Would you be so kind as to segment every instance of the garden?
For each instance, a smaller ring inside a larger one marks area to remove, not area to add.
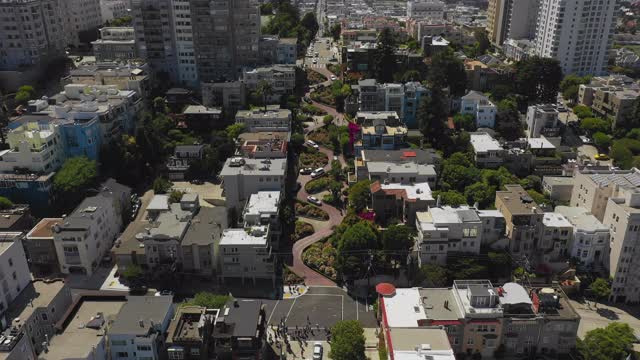
[[[303,202],[295,202],[295,212],[297,216],[305,217],[313,219],[325,221],[329,219],[328,213],[320,208],[310,204]]]
[[[333,180],[327,177],[323,177],[316,179],[312,180],[305,184],[305,191],[310,194],[315,194],[328,189],[329,186],[332,181]]]
[[[314,169],[318,168],[323,167],[328,163],[328,159],[327,155],[319,151],[309,149],[305,149],[308,150],[300,154],[299,163],[300,168],[305,168],[309,167]]]
[[[349,137],[348,128],[345,126],[337,126],[333,124],[329,124],[317,129],[308,135],[309,139],[332,150],[337,154],[343,153],[349,149]]]
[[[327,114],[327,112],[314,105],[310,104],[302,105],[302,109],[303,113],[308,114],[314,116],[322,116]]]
[[[327,78],[323,75],[313,70],[306,70],[308,82],[311,84],[318,84],[323,82],[327,80]]]
[[[337,278],[337,272],[334,266],[337,258],[337,249],[328,241],[321,242],[315,243],[308,247],[303,254],[303,260],[306,265],[322,274],[330,279],[335,281]]]
[[[295,225],[295,229],[294,233],[291,238],[293,242],[311,235],[315,232],[313,225],[303,221],[296,221]]]

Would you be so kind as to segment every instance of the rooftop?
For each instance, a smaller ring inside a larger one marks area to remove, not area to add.
[[[391,345],[387,347],[393,350],[393,358],[396,360],[456,360],[445,329],[439,328],[390,328],[389,334]]]
[[[567,219],[564,215],[556,212],[548,212],[543,215],[543,222],[544,226],[551,227],[572,227],[572,225]]]
[[[227,245],[244,245],[265,247],[268,243],[268,226],[252,226],[246,229],[242,228],[233,228],[224,230],[222,237],[220,241],[220,246]]]
[[[239,175],[250,175],[285,176],[286,168],[287,159],[262,159],[240,158],[230,158],[225,161],[224,166],[220,173],[220,177]]]
[[[538,205],[524,189],[519,185],[505,185],[506,191],[496,191],[496,200],[500,199],[510,212],[514,215],[542,214],[543,212]]]
[[[386,162],[370,161],[366,163],[369,173],[378,173],[401,174],[405,174],[407,173],[421,175],[427,175],[437,176],[436,171],[434,165],[418,164],[412,162],[400,163]]]
[[[455,298],[452,288],[421,288],[419,292],[426,313],[427,319],[435,321],[455,321],[465,316],[455,300]]]
[[[207,316],[213,324],[219,313],[219,309],[205,309],[204,307],[194,306],[184,306],[178,308],[167,330],[167,342],[179,342],[183,341],[187,342],[194,341],[202,341],[202,336],[200,330],[200,328],[206,324]]]
[[[611,184],[615,184],[625,188],[640,188],[640,170],[634,168],[630,170],[594,171],[586,171],[586,172],[593,182],[601,186],[607,186]]]
[[[61,224],[64,219],[62,218],[44,218],[38,222],[26,235],[27,239],[53,239],[53,226],[56,225]]]
[[[548,184],[552,186],[561,185],[573,185],[575,180],[574,177],[568,176],[544,176],[543,178],[543,182]]]
[[[400,149],[398,150],[362,150],[360,156],[360,157],[366,161],[383,162],[392,162],[396,163],[403,162],[411,162],[419,164],[434,164],[440,162],[440,156],[432,149]]]
[[[183,112],[183,114],[190,115],[208,114],[211,115],[220,115],[222,112],[222,110],[218,108],[214,108],[206,107],[202,105],[188,105]]]
[[[127,302],[123,305],[116,318],[109,330],[110,334],[145,336],[149,333],[151,327],[156,325],[161,324],[173,307],[173,296],[129,296]]]
[[[254,132],[252,133],[246,132],[239,135],[238,139],[242,142],[248,141],[275,140],[273,139],[287,141],[290,137],[290,132]]]
[[[581,207],[557,206],[554,211],[563,215],[564,215],[569,222],[574,225],[576,231],[592,232],[599,231],[607,232],[609,231],[609,227],[603,224],[592,214],[585,209]]]
[[[434,200],[429,184],[427,182],[410,184],[392,183],[387,184],[376,181],[371,186],[371,191],[376,192],[381,190],[388,194],[393,194],[397,197],[401,197],[408,201],[423,200]]]
[[[470,133],[470,141],[476,153],[482,153],[490,151],[499,151],[504,149],[497,140],[496,140],[487,133],[483,132]]]
[[[37,280],[33,281],[12,301],[7,313],[7,319],[12,319],[19,318],[23,321],[27,321],[37,308],[46,308],[59,293],[65,289],[65,284],[63,280],[59,279],[52,281],[47,281]],[[58,310],[62,311],[65,309],[60,309]]]
[[[527,138],[527,142],[529,146],[532,150],[539,149],[547,150],[556,148],[550,141],[545,138],[545,137],[542,136],[538,138]]]
[[[169,197],[168,195],[156,194],[158,195],[154,195],[146,209],[148,211],[165,211],[169,210]]]
[[[251,195],[247,204],[245,207],[244,214],[247,215],[256,215],[272,213],[277,213],[281,195],[279,191],[260,191]]]
[[[397,288],[393,296],[386,296],[382,297],[384,305],[384,309],[386,316],[386,320],[389,327],[418,327],[420,322],[425,321],[427,316],[421,302],[420,292],[418,288]]]
[[[195,244],[200,245],[208,245],[220,239],[222,235],[223,230],[227,228],[227,215],[226,208],[222,207],[202,207],[196,216],[192,219],[181,243],[184,246]]]
[[[105,331],[104,327],[108,321],[114,318],[118,313],[126,302],[122,300],[109,300],[91,301],[85,300],[75,312],[72,319],[68,324],[62,333],[60,333],[51,338],[48,352],[44,352],[40,354],[40,358],[46,360],[53,360],[79,358],[88,358],[92,350],[101,341],[105,335]]]
[[[255,109],[253,110],[239,110],[236,114],[236,120],[243,119],[271,118],[291,119],[291,111],[287,109],[267,109],[266,111],[263,109]]]
[[[264,316],[263,305],[260,300],[231,300],[224,307],[216,322],[223,321],[227,324],[232,325],[232,331],[231,335],[235,337],[255,337],[259,326],[262,322],[262,316]]]
[[[500,295],[499,300],[501,304],[526,304],[533,305],[532,301],[528,293],[524,287],[516,283],[510,282],[505,284],[500,288],[498,292]]]

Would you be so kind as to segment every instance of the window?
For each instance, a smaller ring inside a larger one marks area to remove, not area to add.
[[[13,266],[13,263],[12,258],[9,258],[8,260],[9,266]]]
[[[112,346],[125,346],[126,344],[126,340],[112,340],[111,343]]]
[[[48,317],[46,313],[43,313],[42,312],[41,317],[43,321],[47,321],[48,319]]]
[[[138,351],[151,351],[151,346],[147,345],[138,345],[137,348]]]
[[[128,358],[128,352],[117,352],[116,355],[117,358]]]
[[[474,341],[473,337],[469,337],[467,341],[467,345],[474,345]]]
[[[195,356],[199,356],[200,354],[200,348],[194,347],[192,347],[190,351],[191,355]]]

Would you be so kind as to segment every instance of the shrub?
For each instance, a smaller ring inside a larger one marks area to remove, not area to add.
[[[294,234],[292,236],[292,240],[295,241],[313,234],[315,232],[314,228],[311,224],[301,221],[296,221]]]
[[[305,190],[310,194],[314,194],[322,191],[327,190],[330,180],[329,178],[325,177],[317,179],[313,180],[312,180],[305,184]]]
[[[328,220],[329,218],[328,213],[320,208],[307,203],[297,202],[295,205],[295,211],[298,216],[301,216],[321,220]]]

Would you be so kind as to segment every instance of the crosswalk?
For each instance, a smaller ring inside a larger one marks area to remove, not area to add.
[[[336,61],[332,62],[330,61],[332,57],[320,57],[316,58],[318,63],[314,64],[313,63],[313,58],[306,58],[305,61],[306,67],[311,68],[326,68],[326,65],[332,63],[337,63]]]

